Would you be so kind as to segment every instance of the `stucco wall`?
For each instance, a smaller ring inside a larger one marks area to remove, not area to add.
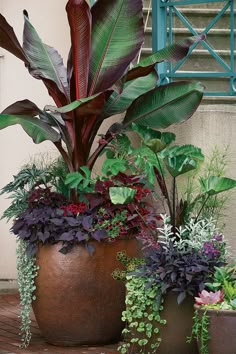
[[[47,1],[29,0],[0,0],[0,8],[1,12],[7,19],[9,23],[13,26],[19,40],[22,44],[23,17],[22,10],[27,9],[31,21],[37,30],[44,42],[57,48],[66,63],[69,46],[69,34],[66,13],[64,9],[67,0],[51,0]],[[0,60],[0,112],[13,102],[27,98],[36,103],[39,107],[43,108],[46,104],[53,103],[49,97],[47,91],[42,82],[31,77],[25,68],[24,63],[0,48],[0,54],[4,55]],[[0,188],[10,181],[12,177],[24,163],[28,161],[29,157],[40,151],[54,153],[53,145],[49,143],[43,143],[37,146],[33,144],[31,139],[25,134],[21,127],[14,126],[0,132],[0,164],[1,168],[0,179]],[[15,237],[9,233],[10,222],[8,225],[5,220],[0,220],[0,279],[16,278],[15,251]],[[10,203],[4,196],[0,196],[0,215]]]
[[[201,105],[198,110],[191,119],[184,123],[176,126],[171,130],[177,135],[177,143],[182,144],[189,143],[201,147],[205,155],[210,154],[215,146],[224,149],[228,144],[229,148],[227,157],[229,161],[227,175],[227,177],[236,179],[236,104],[219,104],[221,105],[212,104],[210,105]],[[231,246],[231,251],[235,256],[236,254],[236,189],[228,192],[230,198],[225,219],[226,225],[224,232],[226,238]]]

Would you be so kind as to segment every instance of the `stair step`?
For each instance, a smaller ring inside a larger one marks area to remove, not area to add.
[[[179,11],[186,17],[188,21],[196,27],[203,27],[205,28],[207,24],[213,20],[222,8],[218,9],[206,8],[208,9],[200,8],[191,8],[188,7],[184,8],[178,8]],[[230,12],[231,11],[227,10],[222,17],[218,20],[214,26],[214,28],[230,28]],[[173,14],[173,23],[174,27],[180,27],[184,28],[185,26],[182,22],[177,16]],[[144,16],[145,16],[144,20],[146,23],[146,17],[149,10],[149,16],[147,24],[151,27],[152,23],[152,11],[151,11],[146,8],[144,10]],[[236,17],[236,9],[234,13]]]
[[[219,50],[222,48],[229,50],[230,48],[230,37],[231,33],[230,29],[211,29],[207,34],[206,42],[212,47],[217,50]],[[173,28],[173,32],[172,34],[173,38],[173,42],[176,42],[193,35],[187,28]],[[145,31],[146,34],[145,39],[144,47],[151,47],[152,45],[152,29],[151,27],[147,27]],[[201,34],[204,30],[204,28],[195,28],[196,32]],[[234,44],[236,49],[236,30],[234,30],[235,35],[234,40]]]

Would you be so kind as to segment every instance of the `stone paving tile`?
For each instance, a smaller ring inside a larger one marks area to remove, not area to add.
[[[100,347],[91,346],[93,347],[86,346],[65,348],[51,345],[46,343],[40,334],[37,324],[33,315],[31,316],[32,322],[32,339],[31,343],[27,349],[20,349],[19,324],[20,324],[19,315],[19,298],[18,294],[0,294],[0,354],[45,354],[90,354],[117,354],[117,344]]]

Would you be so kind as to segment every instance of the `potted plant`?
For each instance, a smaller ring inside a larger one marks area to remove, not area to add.
[[[158,76],[154,64],[164,60],[178,60],[184,57],[192,44],[204,39],[204,35],[189,38],[153,54],[134,66],[130,66],[140,50],[144,39],[142,1],[124,0],[107,1],[98,0],[91,9],[85,0],[69,0],[66,7],[71,34],[71,46],[66,69],[58,52],[53,48],[43,43],[29,19],[28,13],[24,9],[24,21],[23,46],[21,46],[12,28],[4,17],[0,14],[0,46],[22,60],[32,76],[43,81],[50,95],[54,99],[56,106],[47,106],[42,110],[29,100],[22,100],[14,103],[5,109],[0,116],[0,130],[19,123],[36,144],[49,140],[55,145],[64,160],[67,170],[71,173],[67,182],[71,186],[68,205],[84,202],[84,188],[90,184],[90,173],[98,157],[110,141],[137,121],[155,128],[164,128],[172,124],[181,122],[189,118],[199,105],[203,94],[203,87],[200,83],[180,82],[157,87]],[[53,339],[47,330],[41,328],[48,341],[58,344],[69,345],[94,341],[104,343],[117,340],[121,329],[120,320],[117,319],[118,327],[109,325],[108,317],[98,316],[103,322],[89,321],[94,328],[87,328],[82,319],[93,318],[95,309],[102,308],[104,313],[112,313],[112,307],[118,305],[119,309],[113,317],[120,317],[120,310],[124,304],[124,286],[118,285],[122,305],[110,295],[110,284],[101,282],[101,278],[107,279],[114,261],[115,243],[96,242],[93,258],[84,247],[84,242],[77,242],[77,248],[73,248],[66,256],[57,251],[62,248],[59,244],[42,246],[37,254],[38,271],[35,308],[40,305],[47,307],[51,312],[53,308],[59,309],[59,315],[50,315],[52,327]],[[39,193],[39,199],[34,200],[34,207],[47,203],[57,209],[63,205],[62,197],[51,193],[61,193],[61,189],[46,189],[52,185],[48,184],[40,196],[41,191],[29,189],[34,193]],[[99,139],[97,147],[91,152],[93,142],[98,138],[97,133],[104,120],[118,113],[124,113],[123,121],[112,124],[105,134]],[[78,293],[90,279],[90,290],[85,290],[82,296],[83,300],[76,300],[77,305],[76,310],[72,309],[72,314],[66,314],[71,301],[67,296]],[[52,286],[58,297],[59,302],[48,307],[49,301],[44,295],[46,288]],[[68,328],[64,334],[58,328],[64,328],[64,316],[72,319],[74,330]],[[99,268],[105,259],[111,266],[105,267],[107,276]],[[105,299],[104,291],[110,300],[104,305],[99,306],[98,299]],[[43,269],[50,259],[53,272]],[[96,302],[94,308],[86,301],[92,298]],[[83,273],[79,260],[86,259]],[[42,239],[49,235],[45,231],[38,241],[42,244]],[[78,268],[71,266],[73,254]],[[46,276],[47,284],[41,282],[41,274]],[[68,287],[66,278],[72,278],[72,285]],[[86,279],[81,282],[78,276],[82,274]],[[38,322],[42,322],[39,317],[43,310],[38,310]],[[83,326],[86,337],[80,337]],[[74,208],[81,214],[83,207],[79,204],[82,209]],[[107,249],[106,253],[97,249]],[[31,277],[36,276],[36,268]],[[20,248],[24,253],[27,247]],[[55,277],[58,270],[59,280]],[[62,223],[62,219],[53,223]],[[81,180],[84,184],[81,191]],[[73,237],[67,233],[67,238]]]
[[[152,229],[144,230],[138,237],[143,242],[144,258],[142,264],[127,277],[127,284],[126,309],[122,316],[127,325],[123,332],[125,336],[125,343],[120,346],[121,353],[136,351],[146,353],[155,353],[158,347],[158,353],[181,353],[188,354],[197,353],[196,343],[186,344],[186,338],[191,333],[194,297],[213,276],[215,266],[220,267],[226,263],[226,256],[225,241],[214,217],[219,215],[219,210],[222,206],[218,198],[219,194],[236,186],[236,181],[222,176],[224,171],[216,171],[214,176],[208,174],[199,178],[198,188],[191,186],[192,181],[203,163],[204,157],[200,149],[191,145],[180,146],[171,144],[175,138],[175,134],[157,131],[133,124],[133,129],[138,132],[141,138],[141,146],[134,148],[126,136],[119,136],[108,151],[108,156],[120,158],[120,167],[127,163],[132,171],[139,170],[146,171],[146,175],[152,183],[155,179],[159,186],[156,209],[165,209],[166,214],[159,213],[159,225],[156,231]],[[122,146],[126,146],[127,156],[121,156],[121,150]],[[177,190],[177,183],[182,186],[182,198]],[[175,323],[182,323],[177,328]]]
[[[197,339],[199,347],[199,352],[202,354],[215,353],[223,353],[228,354],[233,353],[236,347],[235,333],[236,319],[236,269],[234,265],[227,265],[224,267],[215,267],[215,272],[213,278],[210,283],[205,283],[205,288],[195,299],[195,306],[194,323],[191,336]]]

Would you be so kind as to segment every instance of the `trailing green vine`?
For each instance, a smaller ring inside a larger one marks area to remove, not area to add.
[[[164,325],[167,321],[161,318],[160,313],[163,309],[162,305],[163,301],[159,289],[156,284],[153,286],[148,286],[148,280],[144,277],[137,277],[133,275],[128,275],[126,286],[127,290],[126,301],[126,309],[122,314],[122,321],[126,322],[126,327],[123,331],[124,338],[124,342],[118,347],[118,351],[122,354],[134,352],[149,354],[156,353],[156,349],[160,346],[161,339],[159,336],[160,325]]]
[[[26,250],[27,246],[27,242],[18,239],[17,242],[17,251],[16,249],[17,257],[18,285],[19,286],[20,302],[20,316],[21,320],[20,333],[22,342],[20,347],[25,348],[29,345],[32,335],[30,328],[31,321],[30,317],[31,307],[32,301],[36,298],[33,294],[36,288],[34,281],[38,271],[39,267],[35,264],[36,258],[28,256]]]
[[[191,337],[187,337],[187,343],[190,343],[192,339],[196,339],[200,344],[200,353],[203,354],[209,354],[208,346],[208,342],[210,338],[208,328],[209,330],[209,317],[207,314],[207,309],[205,309],[202,315],[203,316],[200,316],[198,311],[196,308],[194,313],[193,320],[193,324]]]

